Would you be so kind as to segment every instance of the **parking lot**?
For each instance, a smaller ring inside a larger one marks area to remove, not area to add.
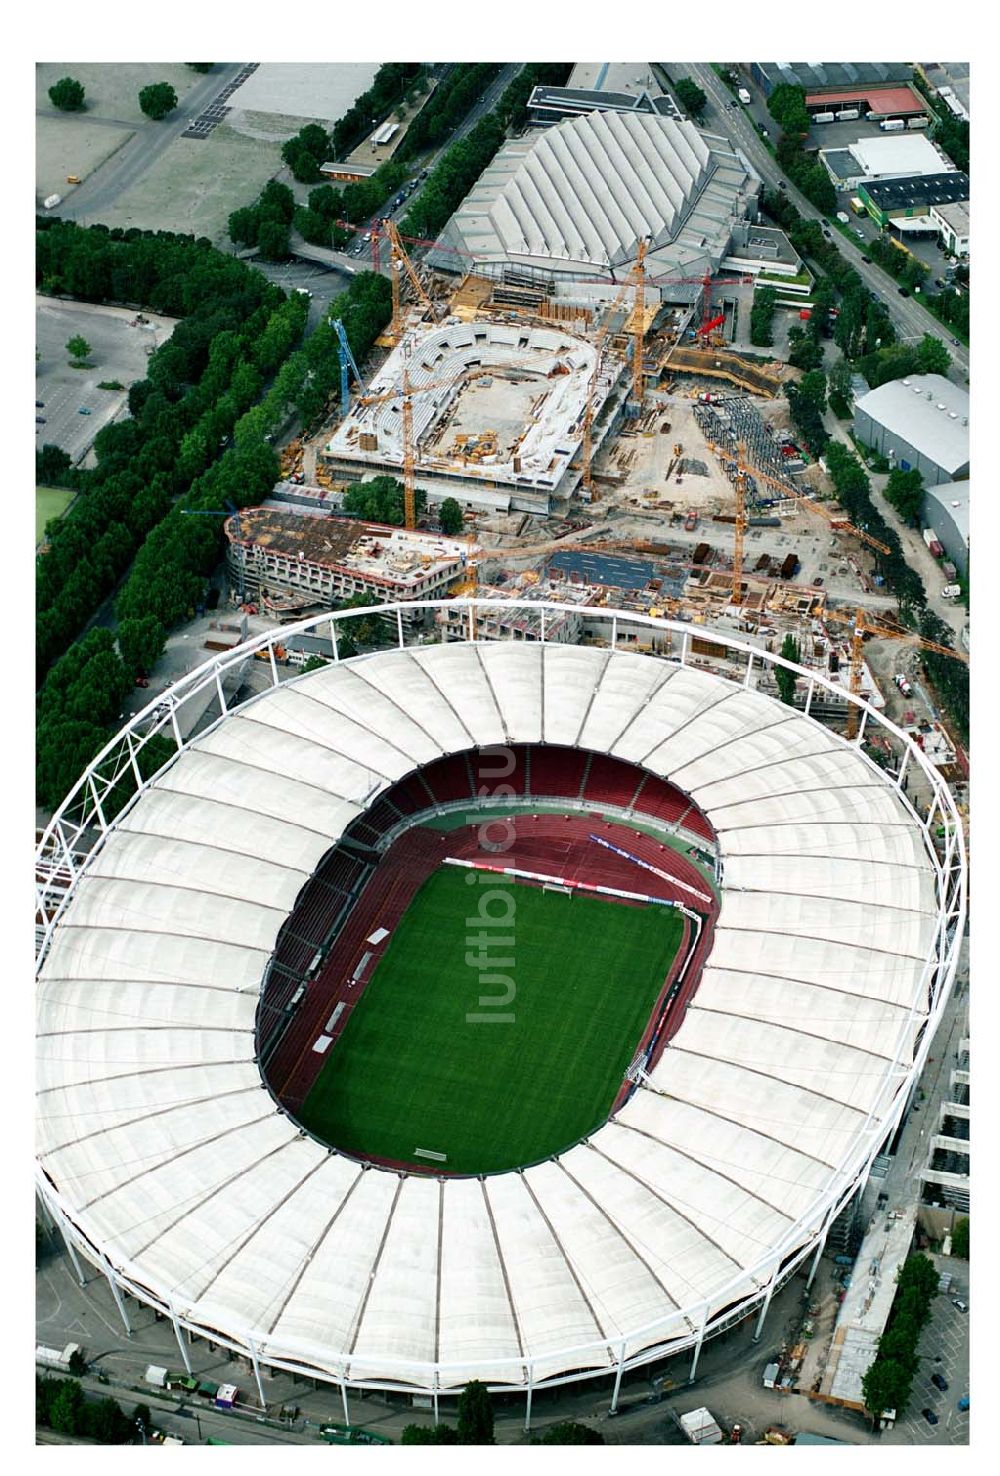
[[[969,1393],[969,1312],[962,1312],[953,1305],[953,1297],[969,1303],[968,1262],[937,1256],[933,1259],[940,1269],[950,1269],[955,1278],[948,1292],[938,1294],[932,1305],[932,1319],[924,1331],[918,1346],[920,1367],[914,1379],[907,1413],[892,1431],[882,1437],[886,1442],[938,1446],[951,1446],[969,1443],[969,1412],[957,1410],[958,1400]],[[938,1417],[938,1423],[932,1426],[921,1412],[927,1407]],[[949,1385],[945,1392],[934,1386],[933,1375],[939,1375]]]
[[[67,452],[75,464],[86,456],[98,431],[117,417],[125,407],[129,385],[145,376],[148,355],[171,336],[175,320],[146,315],[147,325],[130,327],[136,313],[127,309],[66,302],[40,296],[36,300],[36,329],[39,357],[36,363],[36,445],[55,444]],[[72,367],[66,348],[69,339],[80,334],[92,348],[83,370]],[[118,382],[124,386],[120,391],[98,389],[100,382]]]

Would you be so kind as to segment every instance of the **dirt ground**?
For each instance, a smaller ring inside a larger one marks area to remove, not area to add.
[[[102,212],[101,218],[106,224],[202,234],[217,242],[225,236],[229,214],[241,206],[252,203],[263,186],[280,166],[280,147],[287,135],[273,141],[248,137],[222,123],[205,140],[178,138],[138,181],[119,198],[115,206]]]
[[[138,105],[138,92],[151,83],[166,82],[173,86],[180,101],[201,77],[182,63],[147,62],[143,63],[46,62],[36,64],[36,107],[42,115],[55,111],[48,96],[48,88],[61,78],[71,76],[85,87],[85,111],[81,114],[55,114],[61,118],[70,118],[74,121],[112,120],[133,128],[147,121]]]
[[[134,129],[80,115],[62,114],[36,117],[36,205],[54,193],[66,200],[76,187],[67,184],[67,175],[75,175],[82,180],[87,177],[133,137]]]

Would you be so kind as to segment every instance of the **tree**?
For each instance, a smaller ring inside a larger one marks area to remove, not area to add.
[[[457,1431],[458,1443],[483,1445],[494,1444],[494,1420],[491,1401],[486,1386],[477,1379],[467,1384],[459,1398]]]
[[[552,1426],[539,1437],[533,1440],[531,1444],[550,1445],[593,1445],[605,1443],[603,1435],[598,1431],[579,1422],[565,1421]]]
[[[787,705],[793,705],[797,679],[794,673],[781,666],[775,666],[774,671],[781,701]],[[794,636],[789,633],[784,638],[780,652],[781,657],[789,661],[798,663],[800,656],[799,644]]]
[[[66,344],[66,349],[72,360],[78,363],[83,363],[91,353],[91,347],[87,340],[80,335],[74,335]]]
[[[438,1424],[432,1427],[409,1425],[404,1428],[401,1435],[401,1444],[417,1445],[436,1444],[445,1444],[452,1445],[458,1443],[458,1436],[454,1427],[444,1424]]]
[[[48,89],[48,96],[55,107],[64,111],[79,111],[85,108],[85,90],[82,84],[77,80],[67,76],[61,79]]]
[[[922,475],[918,469],[904,471],[896,466],[889,474],[884,495],[905,522],[912,523],[919,518],[924,501],[924,487]]]
[[[160,120],[176,108],[178,101],[176,91],[170,84],[163,82],[148,85],[139,91],[138,98],[140,109],[146,116],[155,121]]]
[[[803,88],[787,84],[780,84],[773,89],[767,101],[767,109],[785,134],[796,136],[807,133],[810,122],[809,116],[805,103],[805,92]]]
[[[464,519],[461,507],[457,500],[453,498],[445,498],[441,504],[439,510],[439,519],[442,532],[448,535],[453,535],[458,533],[463,529]]]
[[[280,261],[288,258],[290,234],[288,225],[281,220],[274,218],[266,218],[260,225],[258,244],[261,256],[268,261]]]
[[[933,334],[925,333],[916,350],[917,371],[922,374],[939,374],[946,377],[951,364],[951,357],[944,343]]]
[[[64,481],[68,484],[72,463],[69,454],[61,448],[47,442],[40,448],[36,448],[36,480],[43,485],[62,485]]]
[[[821,369],[815,369],[803,375],[798,387],[800,398],[814,407],[819,416],[824,412],[826,401],[826,377]]]
[[[773,342],[773,338],[771,325],[777,296],[776,288],[766,286],[754,292],[751,309],[750,328],[750,342],[756,346],[770,346]]]
[[[71,1354],[68,1366],[68,1370],[71,1375],[75,1377],[81,1377],[86,1371],[86,1360],[78,1347]]]
[[[823,364],[823,348],[814,336],[801,327],[793,326],[789,332],[789,349],[788,362],[793,366],[807,371],[818,368]]]
[[[134,1408],[132,1412],[132,1425],[141,1422],[148,1436],[153,1424],[150,1408],[147,1403],[139,1403]]]
[[[969,1217],[960,1217],[955,1222],[952,1232],[952,1255],[956,1257],[969,1260]]]
[[[83,1395],[81,1385],[75,1380],[68,1379],[61,1382],[61,1386],[52,1404],[50,1417],[52,1429],[62,1434],[73,1435],[79,1433],[82,1417]]]
[[[213,63],[187,63],[186,65],[198,73],[205,73],[210,72],[215,64]]]
[[[877,1357],[862,1378],[862,1388],[865,1404],[874,1422],[878,1422],[884,1411],[895,1409],[898,1415],[902,1413],[908,1397],[912,1380],[905,1370],[892,1360]]]
[[[117,636],[119,649],[124,666],[131,676],[150,672],[162,653],[165,639],[163,627],[155,615],[148,615],[138,618],[124,619],[118,625]]]
[[[301,668],[301,673],[306,674],[324,667],[329,664],[328,659],[318,654],[314,654],[308,658]]]
[[[702,89],[687,77],[676,79],[674,89],[677,97],[685,111],[692,118],[697,120],[704,110],[707,100],[706,95]]]

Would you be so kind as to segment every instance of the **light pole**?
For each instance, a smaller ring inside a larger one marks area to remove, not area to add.
[[[139,1431],[141,1438],[141,1442],[144,1447],[147,1443],[144,1423],[141,1418],[136,1418],[135,1423],[136,1427]]]

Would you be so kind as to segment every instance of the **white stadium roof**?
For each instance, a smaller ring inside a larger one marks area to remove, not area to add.
[[[183,748],[98,846],[55,930],[38,979],[38,1153],[44,1185],[74,1228],[126,1282],[194,1326],[257,1348],[262,1361],[310,1368],[331,1379],[453,1389],[473,1377],[513,1386],[600,1370],[696,1335],[722,1308],[760,1296],[777,1266],[812,1240],[885,1134],[927,1013],[928,971],[939,914],[935,878],[920,828],[894,787],[852,747],[799,712],[711,673],[633,653],[557,645],[490,642],[405,648],[326,667],[266,691]],[[255,1010],[265,968],[283,922],[309,876],[351,819],[395,780],[446,752],[507,742],[576,745],[636,762],[689,792],[718,832],[724,885],[714,946],[690,1009],[648,1080],[592,1138],[526,1171],[444,1181],[362,1166],[303,1135],[263,1089],[255,1054]],[[887,1089],[896,1054],[904,1069]]]

